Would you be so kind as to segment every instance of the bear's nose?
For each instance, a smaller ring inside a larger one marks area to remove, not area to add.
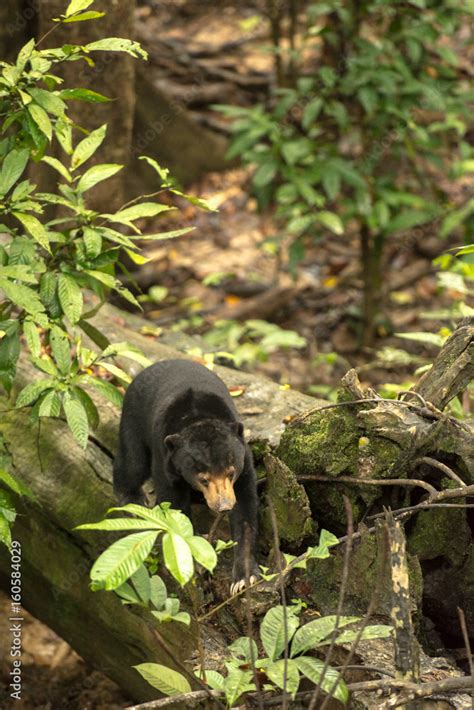
[[[232,510],[234,506],[234,501],[232,501],[226,498],[219,500],[216,507],[217,512],[224,512]]]

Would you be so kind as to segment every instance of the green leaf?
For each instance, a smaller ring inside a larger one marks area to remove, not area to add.
[[[100,164],[92,167],[82,176],[77,185],[77,190],[81,193],[83,193],[90,189],[100,182],[108,179],[119,172],[123,167],[122,165],[114,164]]]
[[[113,364],[105,362],[101,362],[100,365],[101,367],[109,372],[117,378],[121,382],[127,385],[133,380],[125,371]]]
[[[438,347],[442,347],[446,341],[446,337],[434,333],[422,332],[411,332],[409,333],[395,333],[396,338],[397,337],[437,346]]]
[[[93,325],[87,321],[81,319],[78,323],[79,327],[83,330],[90,339],[103,350],[110,346],[110,342],[108,338]]]
[[[2,276],[12,280],[19,280],[27,283],[36,284],[37,280],[35,276],[31,271],[31,266],[24,264],[13,265],[1,266],[1,272]]]
[[[141,58],[146,60],[148,56],[147,52],[143,49],[139,43],[131,40],[120,38],[111,37],[99,40],[88,44],[83,47],[84,50],[88,52],[93,51],[114,51],[127,53],[136,58]]]
[[[103,95],[94,91],[87,89],[80,88],[76,89],[66,89],[61,91],[60,94],[61,98],[68,100],[77,100],[89,102],[94,103],[102,103],[112,101],[107,97],[103,96]]]
[[[13,492],[20,496],[25,496],[31,499],[34,499],[34,495],[26,485],[22,482],[18,480],[11,474],[7,471],[0,468],[0,481],[10,488]]]
[[[404,231],[433,220],[436,216],[436,212],[432,211],[413,209],[409,209],[402,212],[389,222],[385,229],[386,233],[391,234],[400,231]]]
[[[228,669],[228,674],[224,681],[224,688],[226,700],[230,708],[234,705],[240,696],[244,693],[255,689],[255,686],[253,682],[253,674],[251,670],[243,670],[239,668],[232,667]]]
[[[49,341],[52,349],[52,353],[61,374],[65,375],[69,373],[71,362],[71,353],[69,340],[66,333],[62,329],[55,325],[53,325],[50,332]]]
[[[90,575],[92,582],[92,588],[96,590],[100,589],[111,590],[121,586],[138,568],[150,554],[158,533],[154,531],[145,531],[126,536],[115,542],[100,555],[92,567]]]
[[[49,239],[47,231],[41,223],[35,216],[15,211],[11,212],[21,223],[31,236],[47,251],[51,254]]]
[[[147,569],[143,563],[131,577],[130,581],[137,592],[140,598],[144,604],[148,605],[150,598],[151,593],[150,578]]]
[[[63,401],[63,406],[68,425],[74,437],[82,448],[86,448],[88,442],[89,430],[88,418],[84,406],[77,399],[73,399],[70,393],[66,391]]]
[[[96,151],[100,146],[105,138],[107,127],[105,124],[93,131],[77,145],[72,155],[71,162],[71,169],[74,170],[87,161]]]
[[[13,186],[22,175],[28,163],[29,157],[29,152],[26,148],[19,150],[13,150],[4,158],[1,169],[0,176],[0,196],[4,196]]]
[[[217,563],[217,556],[215,551],[211,544],[201,536],[192,536],[187,542],[194,558],[200,565],[211,572],[213,571]]]
[[[285,612],[284,607],[279,605],[272,608],[266,613],[260,627],[260,634],[263,646],[270,660],[274,661],[280,656],[285,647]],[[286,613],[287,641],[289,643],[299,625],[299,620],[288,607]]]
[[[219,672],[205,669],[204,674],[204,678],[200,673],[196,673],[197,677],[202,679],[211,689],[216,690],[224,690],[224,683],[225,679]]]
[[[342,221],[339,216],[334,213],[324,210],[316,213],[315,217],[321,224],[329,229],[337,235],[342,235],[344,232],[344,227]]]
[[[83,299],[81,291],[77,283],[73,277],[67,274],[61,273],[58,279],[58,294],[60,303],[64,313],[73,325],[77,323],[81,317],[83,306]]]
[[[193,557],[189,546],[186,540],[181,536],[174,533],[166,533],[163,537],[163,554],[165,565],[172,575],[178,582],[182,586],[189,582],[194,573]]]
[[[89,8],[93,4],[94,0],[71,0],[65,12],[65,16],[66,18],[83,11]]]
[[[83,233],[83,237],[87,255],[92,258],[99,256],[102,250],[102,236],[100,230],[88,227],[84,227],[82,231]]]
[[[43,156],[42,161],[46,163],[56,170],[63,177],[70,183],[72,180],[72,176],[64,165],[56,158],[49,156]]]
[[[251,637],[240,637],[228,647],[229,652],[235,657],[248,663],[252,663],[252,657],[256,661],[258,657],[258,650],[256,642]]]
[[[39,358],[41,351],[41,342],[39,334],[38,329],[35,323],[30,320],[25,320],[23,324],[23,333],[29,349],[32,355]]]
[[[162,530],[163,528],[158,523],[143,519],[125,518],[109,518],[93,523],[83,524],[75,527],[78,530],[99,530],[112,531],[135,530]]]
[[[281,151],[286,162],[290,165],[295,165],[297,162],[311,154],[311,142],[303,138],[298,140],[288,141],[282,144]]]
[[[98,410],[94,403],[89,394],[79,387],[75,386],[73,389],[74,398],[78,400],[81,404],[86,412],[89,425],[92,429],[96,429],[98,427],[100,419]]]
[[[126,603],[131,603],[141,605],[142,603],[139,597],[131,585],[126,582],[124,582],[121,586],[115,589],[115,593]]]
[[[150,580],[150,600],[152,604],[157,610],[161,610],[166,602],[167,596],[167,591],[166,586],[164,582],[161,577],[157,575],[153,575]]]
[[[47,112],[57,117],[63,116],[67,107],[64,101],[52,92],[43,89],[33,88],[28,90],[29,95],[32,96],[36,103],[40,105]]]
[[[278,687],[289,693],[294,699],[298,689],[300,680],[299,672],[295,660],[287,659],[286,668],[286,679],[285,676],[285,660],[282,659],[265,666],[265,672],[269,679]]]
[[[50,142],[52,139],[53,128],[49,117],[45,110],[42,107],[35,103],[32,103],[27,106],[27,110],[35,124],[46,137],[47,137]]]
[[[63,20],[63,24],[90,20],[93,19],[97,19],[103,17],[107,13],[95,11],[90,11],[79,14],[73,16]]]
[[[293,660],[302,674],[316,685],[320,685],[323,690],[327,693],[331,692],[335,684],[337,684],[333,692],[333,697],[345,705],[349,698],[349,693],[345,683],[337,670],[329,666],[326,670],[322,682],[321,680],[324,667],[324,662],[315,658],[306,656],[302,656]]]
[[[359,640],[369,640],[381,638],[387,638],[393,634],[393,627],[386,625],[371,625],[364,628]],[[358,630],[346,630],[336,637],[336,644],[351,643],[357,638],[359,634]],[[325,641],[321,642],[320,646],[326,645],[330,643],[330,639],[326,639]]]
[[[29,384],[21,390],[16,399],[16,409],[34,404],[39,397],[45,390],[50,389],[54,386],[54,381],[49,379],[44,380],[39,380]]]
[[[291,656],[293,657],[311,648],[317,648],[327,638],[333,633],[337,618],[334,614],[316,619],[300,627],[296,632],[293,639],[291,647]],[[350,624],[357,622],[361,618],[350,616],[340,616],[338,623],[338,629]]]
[[[112,343],[101,353],[101,360],[110,357],[119,356],[134,360],[144,367],[147,367],[152,364],[151,360],[137,347],[127,342]]]
[[[195,227],[191,227],[187,228],[184,228],[167,232],[155,233],[157,234],[143,235],[141,234],[139,237],[140,241],[159,241],[171,239],[181,236],[195,230]]]
[[[0,276],[0,287],[4,292],[7,298],[20,308],[23,308],[25,311],[33,316],[34,320],[40,321],[45,320],[44,315],[44,307],[36,292],[32,289],[25,285],[16,283],[14,284]]]
[[[53,391],[48,392],[40,404],[38,412],[38,417],[58,417],[60,413],[61,409],[62,400],[60,395],[57,391]]]
[[[144,202],[119,211],[114,214],[104,214],[103,216],[111,220],[109,221],[127,224],[141,218],[153,217],[163,212],[173,209],[172,207],[156,203]]]
[[[80,379],[84,384],[92,386],[95,389],[114,405],[121,408],[123,401],[123,394],[110,382],[89,376],[85,376]]]
[[[318,97],[311,100],[306,106],[304,110],[303,115],[302,124],[304,129],[307,130],[313,125],[319,114],[323,106],[323,100]]]
[[[277,173],[278,166],[275,161],[267,161],[258,168],[253,176],[253,182],[256,187],[260,188],[264,187],[273,181]]]
[[[191,692],[191,687],[187,679],[180,673],[165,666],[154,663],[145,663],[133,666],[148,683],[153,687],[161,691],[164,695],[169,696]]]

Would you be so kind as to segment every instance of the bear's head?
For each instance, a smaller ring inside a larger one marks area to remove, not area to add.
[[[189,485],[202,492],[209,508],[217,512],[229,511],[234,507],[236,500],[233,486],[243,469],[245,454],[245,445],[243,437],[243,423],[235,421],[224,422],[213,418],[192,424],[185,428],[179,433],[166,436],[164,442],[176,473],[186,480]]]

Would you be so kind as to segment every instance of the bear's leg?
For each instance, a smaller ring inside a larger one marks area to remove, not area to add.
[[[147,502],[146,497],[142,489],[143,484],[150,476],[150,472],[149,457],[146,449],[138,442],[133,445],[127,445],[125,441],[121,438],[116,456],[114,462],[113,475],[114,493],[120,505],[125,505],[131,503],[146,506]]]
[[[255,475],[251,461],[246,467],[234,486],[236,497],[236,505],[230,514],[232,538],[237,544],[234,550],[234,559],[232,579],[230,590],[231,594],[235,594],[243,589],[248,584],[253,584],[259,576],[259,570],[256,560],[257,516],[258,501]]]

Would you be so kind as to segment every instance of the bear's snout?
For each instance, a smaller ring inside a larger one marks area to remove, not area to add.
[[[226,472],[224,475],[216,476],[215,474],[210,477],[207,487],[201,488],[209,508],[216,512],[223,512],[232,510],[236,503],[236,499],[232,480]]]

